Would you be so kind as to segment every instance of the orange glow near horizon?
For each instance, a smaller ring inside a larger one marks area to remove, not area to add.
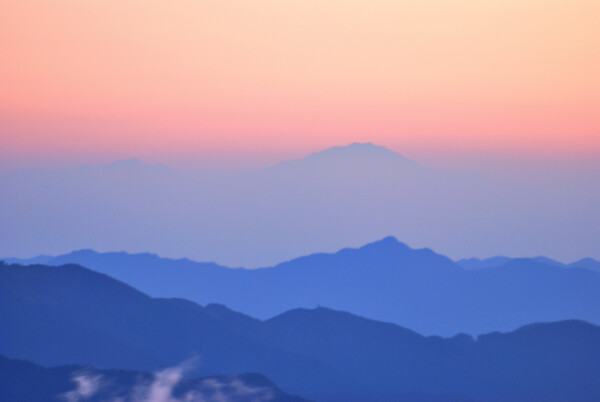
[[[83,153],[170,156],[242,155],[246,153],[289,153],[291,149],[314,150],[355,141],[380,143],[399,151],[450,150],[581,156],[600,156],[600,14],[600,2],[593,0],[461,0],[452,2],[435,0],[289,0],[225,1],[71,0],[0,0],[0,157],[37,157]]]

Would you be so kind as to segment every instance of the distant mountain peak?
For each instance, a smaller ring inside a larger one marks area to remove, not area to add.
[[[355,157],[360,156],[369,156],[386,157],[399,158],[407,160],[408,159],[384,146],[376,145],[370,142],[364,143],[355,142],[344,146],[335,146],[309,155],[304,159],[327,155],[346,155]]]
[[[371,143],[373,142],[363,142],[365,143],[358,142],[354,142],[344,146],[335,146],[328,149],[336,149],[334,148],[342,149],[347,148],[345,149],[351,148],[355,149],[372,150],[383,150],[391,152],[394,152],[383,146],[378,145]]]
[[[395,237],[390,235],[380,239],[364,245],[359,248],[377,248],[386,247],[406,249],[410,249],[410,247],[404,243],[400,241]]]
[[[419,164],[385,147],[368,142],[364,143],[355,142],[347,145],[331,147],[308,155],[301,159],[286,161],[273,166],[271,169],[289,168],[293,167],[297,168],[332,169],[330,168],[359,169],[363,172],[365,168],[371,167],[375,169],[400,168],[410,168],[419,167]],[[372,173],[380,174],[380,170],[377,170]]]
[[[392,236],[387,236],[377,241],[377,243],[390,244],[396,244],[400,243],[396,237]]]

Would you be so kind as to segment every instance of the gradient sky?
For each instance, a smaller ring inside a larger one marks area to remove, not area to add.
[[[185,158],[225,159],[275,155],[292,156],[354,141],[373,141],[409,155],[456,153],[468,155],[486,153],[569,158],[597,158],[600,154],[600,2],[596,0],[457,0],[366,0],[258,0],[250,1],[194,0],[155,1],[145,0],[0,0],[0,156],[4,167],[40,160],[139,156],[154,159]]]

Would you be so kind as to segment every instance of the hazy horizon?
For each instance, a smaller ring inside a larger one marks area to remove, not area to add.
[[[600,149],[600,0],[0,0],[0,355],[0,400],[42,402],[50,400],[213,401],[509,401],[513,400],[600,401]],[[184,373],[187,358],[199,363]]]
[[[78,154],[37,156],[7,155],[0,161],[0,174],[22,170],[35,169],[49,170],[74,168],[79,166],[109,164],[125,160],[135,159],[147,164],[159,164],[174,169],[196,173],[205,173],[232,174],[264,169],[285,161],[301,159],[314,153],[334,147],[345,146],[355,143],[370,143],[385,147],[410,159],[437,169],[450,171],[480,173],[493,175],[522,174],[532,173],[527,168],[534,168],[538,175],[549,175],[560,169],[567,172],[597,174],[600,170],[600,153],[581,156],[557,153],[547,154],[521,151],[507,152],[488,150],[478,152],[461,149],[450,149],[445,151],[437,148],[415,150],[410,148],[392,147],[385,143],[370,141],[354,141],[350,139],[344,142],[334,143],[320,147],[298,147],[277,152],[267,152],[259,149],[241,153],[226,153],[222,155],[204,155],[200,154],[184,156],[154,155],[133,152],[111,152],[100,154]]]
[[[332,252],[345,247],[356,247],[391,235],[416,248],[430,248],[451,258],[530,257],[542,255],[566,263],[588,257],[600,259],[597,243],[600,214],[595,206],[600,200],[600,183],[596,169],[530,163],[526,166],[514,165],[475,169],[465,165],[457,169],[423,164],[419,160],[407,171],[409,158],[380,145],[369,143],[353,143],[311,153],[292,160],[235,169],[174,169],[166,164],[149,164],[138,158],[96,164],[92,163],[55,168],[17,170],[0,174],[4,187],[15,190],[1,197],[6,205],[14,205],[12,214],[0,215],[5,227],[19,228],[20,238],[6,231],[2,257],[30,258],[42,254],[63,254],[77,249],[90,248],[99,251],[148,252],[171,258],[184,258],[252,268],[271,265],[314,252]],[[42,226],[48,234],[36,245],[27,240],[39,234]],[[56,204],[55,209],[34,219],[30,212],[44,209]],[[149,235],[147,228],[162,231],[165,235]],[[286,201],[278,207],[274,203],[273,196]],[[65,209],[59,205],[66,201],[75,203]],[[296,217],[285,210],[303,211]],[[299,219],[307,214],[315,216],[311,220]],[[87,226],[84,236],[76,235]],[[486,218],[477,224],[478,216]],[[119,216],[131,217],[124,221]]]

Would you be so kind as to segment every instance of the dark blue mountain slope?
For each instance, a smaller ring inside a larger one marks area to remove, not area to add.
[[[543,400],[548,401],[600,399],[600,327],[576,320],[526,326],[509,333],[491,333],[475,339],[467,335],[444,338],[436,336],[425,337],[413,331],[395,325],[325,308],[295,309],[265,321],[256,320],[217,304],[205,307],[180,299],[153,299],[114,279],[75,265],[58,266],[0,266],[0,353],[13,358],[25,358],[44,364],[95,364],[104,368],[135,368],[139,370],[155,370],[173,365],[196,355],[201,363],[194,375],[212,375],[228,373],[258,372],[267,376],[287,392],[318,400]],[[518,265],[503,269],[518,276],[524,275]],[[546,270],[546,266],[542,264],[535,269]]]
[[[180,374],[176,368],[162,373],[153,373],[118,370],[103,370],[73,365],[47,368],[24,360],[10,359],[0,355],[0,399],[4,402],[36,402],[84,400],[89,402],[114,401],[135,401],[140,400],[182,402],[208,401],[248,402],[262,399],[277,402],[300,402],[306,400],[285,393],[265,377],[259,374],[248,374],[191,378],[177,378]],[[82,381],[83,387],[77,385],[77,380]]]
[[[101,253],[85,250],[54,258],[50,265],[77,263],[125,282],[154,297],[180,297],[202,304],[219,303],[257,318],[266,319],[294,308],[313,308],[320,305],[398,324],[424,334],[450,336],[463,332],[475,335],[492,331],[509,331],[532,322],[578,319],[600,324],[600,273],[571,267],[567,269],[535,259],[509,259],[502,265],[485,269],[465,270],[451,260],[428,249],[414,250],[392,237],[355,249],[345,249],[333,254],[316,254],[289,261],[273,267],[250,270],[225,268],[211,263],[198,263],[188,260],[171,260],[148,254]]]

